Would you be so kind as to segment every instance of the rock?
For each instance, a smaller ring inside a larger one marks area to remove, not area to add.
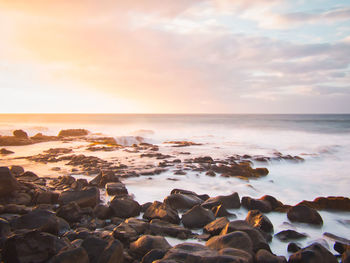
[[[119,240],[125,244],[127,245],[131,242],[136,240],[139,234],[135,229],[125,222],[121,222],[117,227],[115,227],[112,234],[114,238]]]
[[[315,225],[323,225],[323,221],[320,215],[315,209],[308,207],[304,205],[297,205],[291,208],[290,208],[287,214],[287,216],[290,221],[295,222],[307,223]]]
[[[195,195],[185,194],[178,193],[176,194],[172,194],[168,196],[164,199],[164,203],[170,206],[171,208],[175,209],[179,210],[178,209],[182,210],[191,209],[193,206],[202,204],[203,202],[203,200]]]
[[[214,214],[215,217],[220,217],[231,216],[236,217],[236,215],[230,213],[221,205],[217,206],[216,206],[212,208],[211,209],[211,210]]]
[[[13,175],[16,176],[20,175],[20,174],[24,173],[24,168],[22,166],[12,165],[11,167],[10,165],[10,170]]]
[[[5,155],[12,154],[15,152],[5,149],[7,148],[1,148],[0,150],[0,154]]]
[[[37,192],[34,199],[36,204],[54,204],[58,202],[59,193],[54,192],[50,192],[48,191],[46,192]]]
[[[312,201],[303,201],[298,204],[303,205],[305,205],[309,207],[313,208],[317,210],[327,210],[346,211],[350,211],[350,198],[337,196],[339,197],[332,196],[328,196],[330,197],[319,197],[315,199]]]
[[[100,193],[98,189],[99,188],[93,187],[85,190],[70,191],[72,190],[62,192],[59,196],[58,201],[59,204],[63,205],[67,204],[71,202],[75,202],[81,207],[95,207],[100,201]]]
[[[6,220],[2,218],[0,218],[0,238],[7,237],[10,232],[11,232],[11,228],[9,222]]]
[[[134,229],[135,229],[138,234],[142,234],[149,230],[149,223],[141,219],[131,218],[129,218],[124,221],[124,222],[130,226]]]
[[[112,214],[112,212],[111,208],[105,205],[99,204],[97,205],[96,205],[93,211],[94,215],[98,218],[103,220],[106,219],[110,218]]]
[[[279,211],[284,209],[285,205],[274,197],[269,195],[265,195],[258,200],[260,200],[268,202],[272,208],[273,211]]]
[[[157,249],[166,250],[170,249],[172,247],[170,245],[164,237],[160,236],[143,235],[138,239],[134,242],[130,244],[130,253],[136,256],[136,258],[140,258],[140,259],[146,254],[153,249]]]
[[[294,253],[300,250],[301,249],[299,245],[293,242],[292,242],[288,244],[287,251],[291,253]]]
[[[21,263],[36,263],[47,262],[51,257],[55,255],[63,248],[68,245],[67,243],[55,236],[51,234],[35,230],[33,231],[26,231],[22,233],[13,235],[6,240],[2,251],[3,261],[6,263],[10,263],[14,262]]]
[[[26,193],[20,192],[14,192],[12,197],[9,202],[19,205],[23,205],[27,206],[31,204],[32,200],[32,196]]]
[[[215,220],[215,217],[211,210],[206,209],[199,205],[197,205],[192,208],[185,213],[183,215],[181,219],[181,220],[185,227],[192,228],[201,228],[211,222]]]
[[[8,167],[0,167],[0,197],[6,197],[12,194],[15,190],[19,188],[19,185],[17,181],[13,176],[10,171]]]
[[[135,201],[129,197],[114,197],[111,202],[110,205],[111,210],[114,215],[121,218],[127,218],[136,216],[140,215],[141,207],[138,202]]]
[[[113,171],[107,170],[103,170],[92,180],[91,180],[89,184],[93,186],[104,187],[105,187],[107,183],[120,183],[119,176],[114,173]]]
[[[252,210],[250,211],[249,211],[245,220],[246,222],[252,226],[262,230],[263,231],[269,233],[269,232],[273,232],[273,225],[267,216],[266,216],[259,211],[257,210]]]
[[[85,136],[89,134],[89,131],[88,131],[84,129],[67,129],[65,130],[61,130],[58,135],[59,137],[63,137],[80,136]]]
[[[200,195],[192,191],[181,189],[174,189],[171,191],[171,195],[174,194],[178,194],[193,195],[198,197],[204,201],[210,198],[209,197],[207,194]]]
[[[262,249],[261,249],[255,254],[256,263],[287,263],[287,260],[282,256],[276,256],[269,252],[269,251]]]
[[[221,205],[225,208],[227,209],[231,209],[240,208],[241,205],[238,193],[235,192],[230,195],[226,196],[219,196],[207,199],[202,205],[204,208],[208,208],[210,209],[216,206]]]
[[[271,251],[269,246],[266,240],[262,234],[259,230],[253,227],[243,220],[235,220],[227,224],[220,234],[223,235],[236,231],[240,231],[245,232],[249,236],[253,243],[253,251],[256,252],[260,249],[265,249],[269,251]]]
[[[253,263],[253,255],[243,250],[234,248],[223,248],[225,249],[221,249],[219,252],[220,255],[229,255],[233,257],[236,261],[233,262],[246,263]]]
[[[88,255],[85,249],[81,247],[76,247],[78,248],[65,249],[61,251],[50,260],[49,263],[89,263],[89,260]]]
[[[38,230],[50,233],[55,234],[55,235],[64,233],[70,229],[69,224],[62,219],[58,217],[53,213],[49,211],[45,210],[33,210],[33,211],[19,217],[10,222],[12,226],[16,229],[23,229]]]
[[[157,249],[153,249],[150,251],[142,258],[141,263],[152,263],[157,260],[163,258],[166,252],[166,250]]]
[[[193,162],[196,163],[214,163],[214,159],[213,161],[212,157],[208,156],[203,156],[205,157],[198,157],[193,159]]]
[[[120,241],[111,239],[103,251],[99,259],[98,263],[123,263],[124,259],[123,250],[123,246],[121,242]]]
[[[88,255],[89,261],[90,262],[98,262],[99,259],[106,247],[107,247],[108,243],[107,241],[97,237],[93,236],[94,237],[88,237],[85,239],[84,240],[81,245],[86,251]]]
[[[13,132],[13,136],[17,138],[24,139],[28,139],[28,135],[25,131],[21,130],[16,130],[14,131]]]
[[[143,216],[143,218],[148,219],[146,220],[159,219],[175,224],[179,224],[180,223],[180,219],[176,210],[173,209],[169,206],[163,203],[156,201],[152,203],[152,205],[147,208]]]
[[[226,217],[222,217],[215,220],[204,226],[203,230],[213,236],[216,235],[220,234],[220,233],[225,226],[229,223],[229,221]]]
[[[255,199],[248,197],[243,197],[242,200],[242,206],[247,209],[250,210],[258,210],[264,213],[268,213],[272,211],[272,207],[270,203],[268,201],[264,200]]]
[[[286,230],[282,231],[278,232],[280,233],[275,234],[275,238],[276,236],[279,240],[284,241],[297,240],[302,239],[307,237],[307,235],[297,232],[293,230]]]
[[[266,176],[269,172],[267,168],[258,168],[254,169],[252,168],[250,163],[248,162],[242,162],[240,163],[234,163],[229,166],[225,165],[222,164],[218,166],[214,165],[211,166],[211,169],[225,177],[237,177],[245,179],[248,178],[258,178],[264,176]]]
[[[210,170],[206,172],[207,177],[208,176],[215,177],[216,175],[216,173],[212,170]]]
[[[318,243],[314,243],[307,247],[306,247],[291,255],[287,263],[336,263],[338,262],[335,256],[324,247]]]
[[[223,235],[215,236],[211,238],[206,242],[206,246],[216,250],[220,250],[226,248],[234,248],[243,250],[251,254],[253,250],[253,245],[252,241],[249,236],[249,235],[244,232],[240,231],[236,231]]]
[[[188,239],[192,234],[192,232],[184,227],[169,223],[170,222],[159,220],[161,219],[152,219],[149,225],[150,232],[152,235],[169,236],[181,239]]]
[[[233,263],[240,262],[235,257],[228,255],[220,255],[218,252],[207,247],[199,244],[189,243],[184,243],[177,245],[169,250],[162,259],[155,262],[160,263],[171,263],[180,262],[201,263]]]
[[[80,221],[82,217],[82,211],[81,209],[76,202],[72,202],[61,207],[57,210],[56,215],[66,220],[71,223]]]
[[[119,196],[128,195],[128,191],[123,183],[107,183],[105,187],[108,195],[114,195]]]

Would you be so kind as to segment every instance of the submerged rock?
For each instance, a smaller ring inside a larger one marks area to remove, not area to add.
[[[275,238],[276,236],[279,240],[284,241],[297,240],[302,239],[307,237],[307,235],[297,232],[293,230],[286,230],[282,231],[278,232],[280,233],[275,234]]]
[[[304,205],[299,204],[289,209],[287,216],[290,221],[295,222],[307,223],[315,225],[323,225],[323,221],[322,218],[318,212],[314,209]]]

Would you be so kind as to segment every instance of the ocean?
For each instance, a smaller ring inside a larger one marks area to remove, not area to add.
[[[127,178],[124,182],[129,190],[140,203],[157,200],[162,201],[173,188],[181,188],[212,196],[228,194],[238,192],[240,196],[260,197],[266,194],[272,195],[286,204],[294,205],[303,200],[311,200],[320,196],[349,196],[350,178],[350,114],[329,114],[283,115],[279,114],[267,115],[203,114],[1,114],[0,119],[0,135],[10,135],[14,129],[24,129],[30,136],[40,132],[47,135],[57,135],[61,129],[72,128],[86,128],[94,134],[112,136],[122,145],[144,142],[160,145],[164,153],[176,154],[176,150],[162,143],[166,141],[192,141],[203,145],[180,148],[194,156],[203,156],[208,155],[214,158],[222,159],[235,155],[273,156],[277,152],[287,155],[302,157],[305,161],[299,162],[285,160],[273,161],[266,163],[254,162],[254,167],[267,167],[270,172],[268,176],[259,179],[246,181],[235,178],[210,177],[192,171],[183,176],[175,176],[172,171],[153,176],[151,181],[148,177]],[[302,224],[292,226],[299,231],[308,233],[309,238],[300,243],[304,245],[318,239],[322,239],[331,246],[332,242],[323,236],[323,232],[329,232],[346,237],[350,236],[350,225],[342,223],[350,219],[350,213],[333,213],[322,210],[321,214],[325,222],[324,227],[316,229]],[[50,143],[44,143],[40,145],[11,147],[5,147],[16,152],[13,157],[39,153],[43,150],[51,147]],[[285,224],[287,220],[285,214],[271,213],[267,215],[275,226],[275,233],[290,226]],[[117,152],[103,153],[99,152],[87,153],[108,159],[121,158],[121,153]],[[274,239],[272,246],[274,253],[286,255],[286,244],[282,245]],[[244,218],[247,212],[241,209],[235,212],[239,218]],[[13,160],[1,158],[0,165],[10,165]],[[24,164],[34,170],[37,164]],[[178,180],[168,180],[174,177]]]

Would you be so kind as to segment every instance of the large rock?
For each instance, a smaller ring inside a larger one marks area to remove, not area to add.
[[[152,249],[156,249],[167,250],[171,248],[171,246],[164,237],[160,236],[143,235],[138,239],[134,242],[130,244],[130,253],[134,255],[138,258],[141,258]]]
[[[176,189],[176,188],[172,190],[170,194],[178,194],[193,195],[198,197],[204,201],[208,199],[209,199],[209,195],[205,194],[202,194],[200,195],[192,191],[181,189]]]
[[[100,255],[98,263],[123,263],[124,259],[123,251],[123,247],[122,243],[117,240],[114,240],[112,238],[104,249],[101,255]]]
[[[330,197],[319,197],[315,199],[312,201],[302,201],[300,204],[308,206],[318,210],[327,210],[346,211],[350,211],[350,198],[338,196],[339,197],[332,196],[328,196]]]
[[[254,199],[250,197],[243,197],[242,200],[242,206],[247,209],[250,210],[258,210],[264,213],[268,213],[272,211],[272,207],[270,203],[267,201],[266,200]]]
[[[50,233],[55,234],[55,235],[64,233],[70,229],[69,224],[63,219],[58,217],[53,213],[49,211],[45,210],[33,210],[33,211],[14,219],[11,223],[15,229],[23,229],[38,230]]]
[[[78,248],[66,249],[65,251],[65,249],[61,251],[51,259],[49,263],[89,263],[89,260],[88,255],[85,249],[81,247],[76,247]]]
[[[159,219],[170,222],[171,223],[178,224],[180,223],[180,219],[176,210],[173,209],[169,206],[163,203],[156,201],[146,209],[146,210],[143,216],[144,219],[150,220],[155,219]]]
[[[110,218],[112,214],[112,212],[111,208],[107,206],[102,204],[97,204],[99,205],[96,205],[93,211],[93,214],[98,218],[103,220],[106,219]]]
[[[226,217],[222,217],[215,220],[204,226],[203,230],[213,236],[216,235],[220,234],[220,233],[225,226],[229,223],[229,221]]]
[[[25,131],[21,130],[16,130],[14,131],[13,132],[13,136],[17,138],[24,139],[28,139],[28,135]]]
[[[98,262],[99,259],[106,247],[107,247],[108,243],[107,241],[97,237],[93,236],[94,237],[89,237],[85,239],[84,240],[81,245],[86,251],[90,262]]]
[[[140,215],[141,207],[138,202],[137,202],[129,197],[114,197],[110,203],[110,207],[114,215],[121,218],[127,218],[136,216]]]
[[[227,224],[220,234],[225,235],[229,233],[237,231],[241,231],[247,233],[253,243],[253,251],[256,252],[260,249],[264,249],[270,251],[271,251],[269,246],[266,240],[260,231],[260,230],[257,229],[248,224],[246,221],[242,220],[235,220]]]
[[[90,185],[95,186],[101,187],[105,187],[107,183],[120,183],[119,176],[112,171],[108,170],[102,170],[94,179],[89,182]]]
[[[306,247],[291,255],[288,261],[288,263],[336,263],[338,262],[336,257],[324,247],[320,244],[318,243],[314,243],[307,247]]]
[[[16,165],[12,165],[10,168],[11,173],[15,176],[17,176],[23,173],[24,173],[24,168],[21,166]]]
[[[174,237],[181,239],[187,239],[192,235],[191,231],[181,226],[170,223],[166,221],[163,221],[159,219],[154,219],[150,221],[149,227],[150,233],[153,235],[159,235],[164,236],[162,235]]]
[[[174,209],[178,209],[182,210],[191,209],[193,206],[202,204],[203,202],[203,200],[195,195],[186,194],[176,193],[177,194],[172,194],[168,196],[164,199],[164,203],[168,205]]]
[[[255,257],[256,261],[256,263],[287,263],[287,262],[286,258],[282,256],[278,256],[274,255],[270,252],[266,250],[262,249],[257,252]]]
[[[304,205],[297,205],[291,208],[290,208],[287,214],[288,219],[293,222],[310,223],[308,224],[319,225],[323,225],[323,221],[322,218],[318,212],[314,209]]]
[[[249,236],[249,235],[244,232],[240,231],[236,231],[223,235],[215,236],[211,238],[206,242],[206,246],[216,250],[220,250],[226,248],[234,248],[243,250],[251,254],[253,250],[253,245],[252,241]]]
[[[211,222],[215,220],[215,216],[211,210],[206,209],[199,205],[196,206],[184,213],[181,219],[181,220],[185,227],[192,228],[201,228]]]
[[[19,183],[17,181],[13,176],[10,171],[8,167],[0,167],[0,197],[6,197],[10,195],[19,187]]]
[[[108,183],[105,185],[106,191],[108,195],[112,195],[121,196],[128,195],[128,191],[124,184],[119,182],[114,182],[112,183]]]
[[[282,241],[284,241],[297,240],[302,239],[307,237],[307,235],[297,232],[293,230],[283,230],[285,231],[281,231],[276,234],[275,233],[275,237]]]
[[[141,263],[152,263],[157,260],[163,258],[166,252],[165,250],[157,249],[153,249],[147,253],[142,259]]]
[[[79,136],[85,136],[89,134],[89,131],[88,131],[84,129],[67,129],[65,130],[61,130],[58,135],[58,136],[62,137]]]
[[[81,209],[76,202],[72,202],[61,207],[57,210],[56,215],[68,221],[69,222],[79,222],[82,217],[82,211]]]
[[[81,207],[95,207],[100,201],[100,193],[98,189],[99,188],[94,187],[87,189],[83,190],[73,191],[71,190],[62,192],[59,196],[58,200],[59,204],[64,205],[65,205],[71,202],[75,202]]]
[[[33,231],[27,231],[23,233],[13,235],[7,239],[4,245],[2,253],[4,263],[40,263],[49,261],[51,257],[55,255],[63,248],[68,245],[65,241],[51,234],[35,230]]]
[[[233,262],[246,263],[253,263],[253,255],[245,251],[240,249],[230,248],[224,248],[219,251],[219,254],[224,255],[228,255],[233,257],[236,261]]]
[[[264,231],[265,232],[270,233],[268,232],[273,232],[273,225],[267,216],[266,216],[259,211],[257,210],[253,210],[249,211],[245,220],[248,223],[254,227],[258,228]]]
[[[210,198],[203,203],[202,206],[206,208],[210,208],[210,209],[216,206],[222,205],[223,207],[227,209],[231,209],[240,208],[241,205],[240,200],[238,193],[235,192],[230,195],[226,196],[219,196],[211,198]]]

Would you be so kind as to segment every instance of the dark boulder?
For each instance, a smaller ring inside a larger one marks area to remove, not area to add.
[[[167,250],[171,248],[171,246],[164,237],[160,236],[143,235],[135,241],[134,242],[130,244],[130,253],[135,256],[135,257],[140,259],[153,249],[156,249]]]
[[[121,242],[117,240],[111,239],[108,243],[107,245],[102,252],[102,253],[99,258],[98,263],[123,263],[124,259],[123,250],[123,246]]]
[[[246,263],[253,263],[253,256],[252,254],[240,249],[232,248],[223,248],[225,249],[221,249],[219,252],[220,255],[228,255],[233,257],[236,261],[233,262]]]
[[[89,260],[88,255],[85,249],[81,247],[76,247],[78,248],[64,249],[61,251],[50,260],[49,263],[89,263]]]
[[[266,250],[262,249],[256,253],[255,258],[256,259],[255,262],[258,263],[287,263],[287,262],[286,258],[282,256],[278,256],[274,255],[270,252]]]
[[[114,215],[121,218],[127,218],[136,216],[140,215],[141,207],[138,202],[137,202],[129,197],[114,197],[111,202],[110,205],[111,210]]]
[[[112,212],[111,208],[107,206],[102,204],[97,204],[99,205],[96,205],[93,211],[93,214],[98,218],[103,220],[106,219],[110,218],[112,214]]]
[[[11,173],[15,176],[17,176],[23,173],[24,173],[24,168],[21,166],[16,165],[12,165],[10,168]]]
[[[163,221],[159,219],[154,219],[150,221],[149,227],[150,233],[153,235],[169,236],[181,239],[187,239],[192,235],[191,231],[181,226],[167,222],[168,221]]]
[[[178,193],[176,194],[172,194],[168,196],[164,199],[164,203],[168,205],[174,209],[178,209],[182,210],[191,209],[193,206],[202,204],[203,202],[204,201],[200,198],[194,195],[186,194],[182,194]]]
[[[28,139],[28,135],[25,131],[21,130],[17,130],[13,131],[13,136],[20,139]]]
[[[169,206],[163,203],[156,201],[146,209],[146,210],[143,216],[144,219],[150,220],[155,219],[159,219],[170,222],[171,223],[178,224],[180,223],[180,219],[176,210],[173,209]]]
[[[90,185],[95,186],[101,187],[105,187],[107,183],[120,183],[119,176],[114,173],[113,171],[107,170],[102,170],[94,179],[89,182]]]
[[[215,217],[222,217],[229,216],[236,217],[236,215],[234,214],[229,213],[222,205],[217,205],[219,206],[212,207],[211,210],[214,214]]]
[[[253,244],[251,239],[247,233],[240,231],[236,231],[223,235],[215,236],[211,238],[206,242],[206,246],[216,250],[220,250],[226,248],[234,248],[243,250],[251,254],[253,250]]]
[[[1,156],[2,155],[7,155],[12,154],[15,152],[5,149],[7,148],[1,148],[0,151]]]
[[[98,262],[99,259],[106,247],[107,247],[108,243],[107,241],[97,237],[93,236],[94,237],[88,237],[85,239],[84,240],[81,245],[86,251],[90,262]]]
[[[26,231],[22,233],[13,235],[7,239],[4,245],[2,253],[3,258],[2,258],[5,263],[10,263],[14,262],[19,263],[40,263],[49,261],[51,257],[57,254],[60,250],[68,245],[66,242],[51,234],[35,230],[33,231]]]
[[[311,224],[316,225],[323,225],[323,221],[319,213],[314,209],[304,205],[297,205],[295,206],[290,208],[287,214],[288,219],[293,222],[298,222]]]
[[[112,183],[108,183],[105,185],[106,191],[108,195],[112,195],[121,196],[128,195],[128,191],[123,183],[118,182],[114,182]]]
[[[350,211],[350,198],[338,196],[339,197],[332,196],[328,196],[330,197],[319,197],[315,199],[312,201],[303,201],[298,204],[308,206],[318,210],[327,210],[346,211]]]
[[[297,232],[293,230],[283,230],[276,234],[275,233],[275,237],[282,241],[284,241],[297,240],[302,239],[307,237],[307,235]]]
[[[34,203],[37,204],[54,204],[58,202],[59,193],[55,192],[47,191],[40,191],[36,192],[34,199]]]
[[[263,231],[269,233],[269,232],[273,232],[273,225],[267,216],[266,216],[259,211],[257,210],[252,210],[250,211],[249,211],[245,220],[246,222],[252,226],[262,230]]]
[[[287,251],[291,253],[294,253],[300,250],[301,249],[299,245],[293,242],[292,242],[288,244]]]
[[[72,202],[61,207],[57,210],[56,215],[66,220],[71,223],[80,221],[82,217],[82,211],[81,209],[76,202]]]
[[[243,197],[242,200],[242,206],[247,209],[250,210],[258,210],[264,213],[268,213],[272,211],[272,207],[270,203],[267,201],[266,200],[254,199],[250,197]]]
[[[182,194],[193,195],[198,197],[204,201],[208,199],[209,199],[209,195],[205,194],[200,195],[192,191],[181,189],[173,189],[171,192],[171,194]]]
[[[136,240],[140,233],[139,233],[131,226],[125,222],[122,222],[116,227],[114,229],[112,233],[112,234],[114,238],[119,240],[124,244],[128,245],[131,242]]]
[[[306,247],[291,255],[288,261],[288,263],[337,263],[338,261],[336,257],[324,247],[320,244],[318,243],[314,243],[307,247]]]
[[[204,208],[208,208],[210,209],[216,206],[221,205],[225,208],[228,209],[240,208],[241,205],[238,193],[235,192],[230,195],[226,196],[219,196],[211,198],[210,198],[203,203],[202,205]]]
[[[15,178],[13,176],[10,171],[8,167],[0,167],[0,197],[6,197],[12,194],[13,194],[14,191],[19,188],[19,184]]]
[[[71,191],[72,190],[62,192],[59,196],[58,200],[58,204],[65,205],[71,202],[75,202],[81,207],[95,207],[100,201],[100,193],[98,189],[99,188],[94,187],[87,189],[83,190]]]
[[[153,249],[150,251],[142,258],[141,263],[152,263],[157,260],[163,258],[166,252],[166,250],[157,249]]]
[[[185,227],[192,228],[201,228],[211,222],[215,220],[215,217],[211,210],[206,209],[199,205],[196,206],[184,213],[181,219],[181,220]]]
[[[204,226],[203,230],[213,236],[216,235],[220,234],[220,233],[225,226],[229,223],[229,221],[226,217],[222,217],[215,220]]]

